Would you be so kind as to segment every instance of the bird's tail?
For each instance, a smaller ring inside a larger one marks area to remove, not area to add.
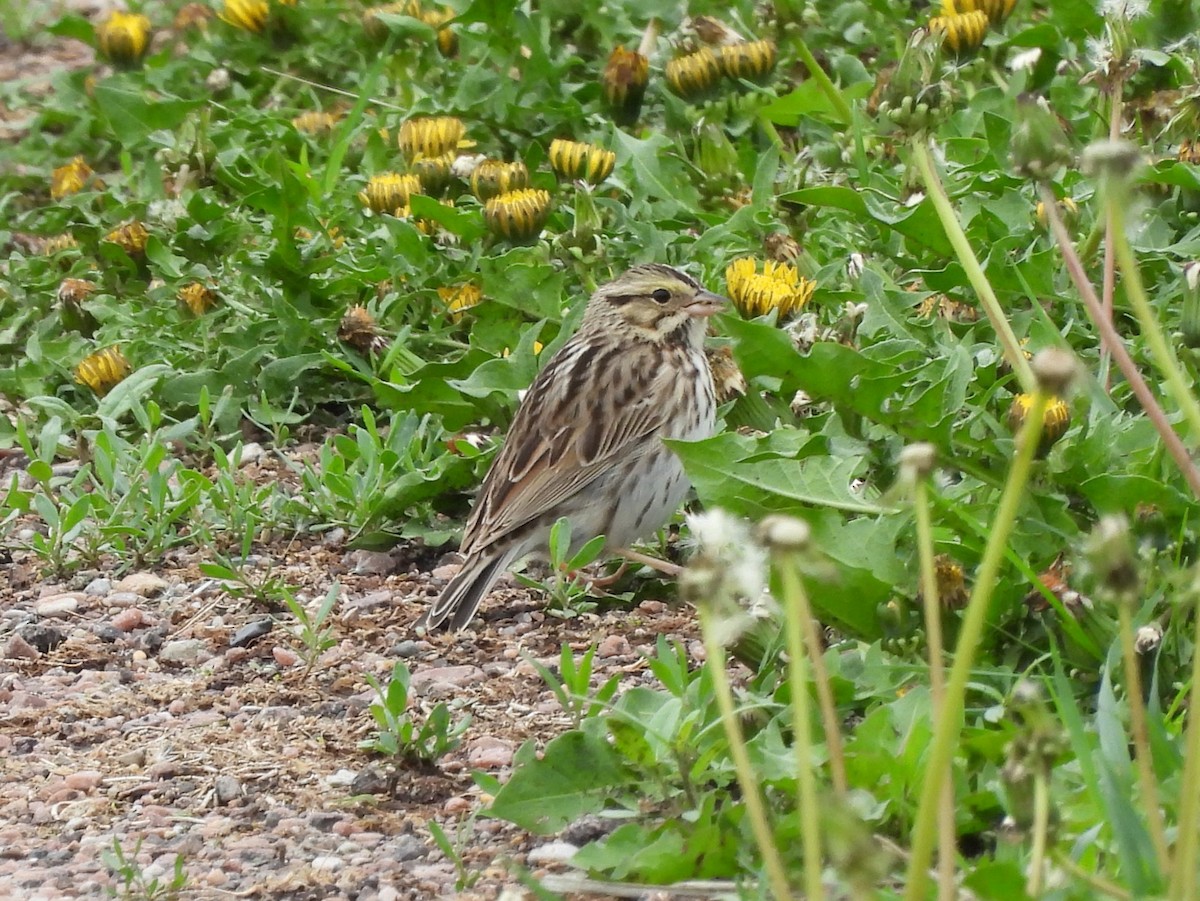
[[[455,631],[465,628],[474,616],[484,598],[492,586],[516,556],[516,548],[506,553],[482,556],[467,560],[460,571],[454,576],[433,604],[418,621],[417,626],[433,630],[440,628],[449,617],[449,628]]]

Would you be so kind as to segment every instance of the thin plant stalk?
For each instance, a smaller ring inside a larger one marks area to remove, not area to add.
[[[1196,497],[1200,500],[1200,474],[1186,447],[1170,423],[1127,350],[1113,323],[1104,316],[1101,303],[1088,279],[1079,256],[1076,252],[1057,208],[1053,206],[1054,198],[1048,186],[1042,183],[1039,189],[1051,228],[1058,243],[1069,273],[1105,346],[1109,350],[1138,401],[1158,432],[1166,448]]]
[[[790,553],[781,555],[780,575],[782,587],[790,684],[799,813],[802,838],[806,899],[823,899],[821,839],[819,801],[812,763],[811,709],[808,688],[808,668],[803,633],[805,620],[811,620],[811,615],[794,556]]]
[[[948,238],[999,339],[1004,357],[1011,367],[1025,394],[1035,391],[1035,381],[1032,370],[984,272],[965,234],[946,193],[931,156],[927,138],[921,137],[913,140],[912,149],[928,193]]]
[[[1031,471],[1042,430],[1043,418],[1051,397],[1038,387],[1033,393],[1033,402],[1018,436],[1017,451],[1002,493],[973,589],[964,612],[959,638],[941,709],[936,721],[926,769],[927,776],[921,791],[913,831],[904,898],[908,901],[924,901],[927,893],[930,863],[936,838],[939,806],[945,780],[949,775],[955,749],[963,728],[967,684],[984,629],[987,613],[1003,560],[1008,538],[1012,531]]]
[[[1044,876],[1050,813],[1050,800],[1047,774],[1039,768],[1034,778],[1034,810],[1033,835],[1029,872],[1026,885],[1026,895],[1036,898],[1041,892]]]
[[[836,705],[824,660],[821,638],[809,601],[801,583],[797,578],[796,604],[800,609],[805,642],[811,665],[825,736],[830,768],[830,777],[835,793],[839,800],[844,799],[848,789],[840,722],[837,715]],[[785,603],[791,603],[791,596],[785,594]],[[787,566],[795,566],[794,562],[789,562]]]
[[[1117,885],[1083,868],[1066,853],[1056,853],[1054,857],[1055,864],[1060,868],[1081,882],[1089,886],[1100,894],[1113,898],[1117,901],[1132,901],[1132,893]]]
[[[1112,237],[1118,226],[1111,205],[1106,211],[1105,220],[1106,235],[1103,264],[1102,299],[1104,314],[1108,321],[1112,322],[1114,310],[1115,282],[1115,272],[1116,268],[1114,243]],[[1109,86],[1111,100],[1109,138],[1113,141],[1119,140],[1121,131],[1123,81],[1118,75]],[[1107,389],[1108,377],[1109,355],[1107,349],[1102,347],[1100,366],[1102,381]]]
[[[1143,335],[1165,379],[1168,390],[1188,421],[1193,441],[1200,441],[1200,405],[1191,391],[1163,333],[1148,300],[1140,272],[1124,229],[1124,197],[1105,190],[1105,202],[1115,219],[1117,227],[1112,235],[1117,261],[1125,280],[1126,294],[1141,327]]]
[[[1121,598],[1118,602],[1121,646],[1126,677],[1131,729],[1143,805],[1146,810],[1150,836],[1161,873],[1166,874],[1170,867],[1170,858],[1153,766],[1147,726],[1147,718],[1130,608],[1130,598]]]
[[[853,116],[849,105],[827,74],[814,57],[798,30],[791,35],[792,46],[796,53],[804,64],[810,75],[816,82],[836,112],[840,121],[847,125],[851,123]]]
[[[1168,897],[1174,901],[1197,898],[1197,865],[1200,846],[1200,716],[1190,715],[1187,719],[1183,775],[1180,791],[1180,805],[1177,822],[1177,840]],[[1200,711],[1200,654],[1194,653],[1188,711]],[[1194,648],[1200,648],[1200,608],[1194,614],[1195,623]]]
[[[725,649],[718,637],[710,605],[700,604],[699,615],[706,655],[710,665],[710,673],[723,724],[730,746],[730,752],[752,830],[763,860],[772,894],[780,901],[785,901],[791,897],[789,882],[768,822],[765,808],[741,731],[726,667]]]
[[[944,660],[940,600],[937,583],[927,477],[923,476],[916,481],[914,488],[914,506],[921,577],[926,637],[929,659],[931,707],[935,720],[941,717],[945,686]],[[938,806],[938,898],[942,901],[951,901],[955,894],[956,854],[957,849],[953,781],[952,774],[947,772]]]

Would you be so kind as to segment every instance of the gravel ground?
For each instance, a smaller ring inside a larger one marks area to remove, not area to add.
[[[526,897],[510,871],[512,861],[545,874],[570,847],[473,814],[485,802],[470,775],[476,769],[507,779],[514,751],[529,738],[541,745],[567,728],[567,720],[526,656],[553,666],[563,641],[580,650],[597,644],[596,684],[620,671],[627,686],[651,680],[642,663],[660,633],[678,637],[696,647],[691,617],[659,600],[644,600],[637,608],[560,620],[543,614],[540,600],[507,579],[483,608],[484,625],[455,637],[414,638],[411,624],[457,567],[401,547],[388,553],[346,550],[341,532],[259,548],[255,568],[285,580],[314,608],[335,580],[344,589],[334,614],[337,640],[307,675],[293,617],[234,596],[197,568],[204,558],[190,550],[174,553],[164,565],[140,572],[85,571],[60,582],[43,578],[40,561],[21,547],[37,524],[29,521],[1,551],[8,573],[0,598],[0,891],[27,900],[96,897],[122,882],[101,859],[116,839],[146,878],[169,879],[180,857],[189,876],[183,897],[403,899]],[[397,657],[407,660],[421,706],[444,701],[473,718],[461,747],[428,770],[390,763],[359,748],[359,741],[374,734],[367,674],[386,680]],[[434,845],[425,826],[432,819],[454,836],[465,823],[461,850],[475,884],[457,893],[455,866]],[[278,458],[268,453],[243,470],[252,479],[279,479],[284,471]]]

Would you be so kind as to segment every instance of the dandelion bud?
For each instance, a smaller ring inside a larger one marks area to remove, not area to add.
[[[225,0],[220,18],[227,23],[244,30],[256,33],[260,33],[265,29],[270,12],[270,7],[267,0]]]
[[[76,156],[70,162],[63,166],[55,168],[51,175],[51,198],[57,200],[69,195],[82,191],[93,174],[93,170],[84,160],[82,156]]]
[[[419,179],[422,188],[421,193],[431,197],[435,197],[442,193],[449,185],[452,179],[452,166],[455,158],[451,152],[433,157],[422,157],[413,162],[409,171]]]
[[[629,126],[635,124],[638,118],[649,78],[649,62],[647,57],[637,51],[626,49],[619,44],[611,53],[601,78],[601,88],[604,99],[618,125]]]
[[[559,139],[555,139],[551,143],[548,154],[550,165],[557,175],[563,178],[584,180],[590,184],[598,184],[611,174],[615,164],[616,156],[613,152],[592,144]]]
[[[136,220],[119,227],[106,235],[104,240],[118,245],[131,257],[137,257],[144,253],[149,234],[144,225]]]
[[[951,16],[980,10],[986,14],[992,25],[999,26],[1005,21],[1015,8],[1016,0],[942,0],[941,11],[943,16]]]
[[[811,529],[808,523],[799,518],[776,514],[765,518],[759,523],[758,536],[764,546],[770,551],[776,553],[802,552],[811,545]]]
[[[692,53],[672,60],[666,66],[665,75],[669,89],[682,99],[693,101],[700,99],[711,91],[717,85],[722,73],[721,65],[712,50],[706,46]]]
[[[1200,348],[1200,261],[1190,261],[1184,265],[1183,270],[1185,284],[1180,323],[1183,343],[1190,348]]]
[[[119,11],[113,11],[104,21],[97,25],[95,30],[99,50],[106,59],[116,65],[127,67],[135,66],[141,62],[150,44],[151,32],[151,24],[147,16]]]
[[[1101,179],[1112,179],[1122,183],[1130,180],[1142,161],[1142,153],[1136,145],[1126,140],[1115,140],[1103,139],[1092,143],[1084,149],[1081,161],[1081,168],[1085,174]]]
[[[1018,98],[1016,121],[1010,144],[1010,159],[1017,176],[1038,180],[1050,180],[1059,169],[1072,163],[1073,155],[1063,127],[1045,99],[1026,94]]]
[[[529,173],[525,164],[520,161],[507,162],[485,159],[478,164],[471,173],[470,180],[472,191],[478,199],[485,202],[501,194],[522,190],[529,187]]]
[[[959,55],[979,49],[987,34],[989,22],[987,14],[979,10],[935,17],[930,20],[928,26],[931,33],[942,36],[944,44]]]
[[[494,234],[512,241],[521,241],[535,238],[542,230],[550,211],[551,199],[548,191],[537,189],[522,189],[497,195],[485,203],[484,218],[489,230]]]
[[[932,34],[928,28],[918,28],[912,34],[899,61],[889,76],[881,72],[872,100],[877,115],[884,121],[914,134],[927,130],[939,121],[948,106],[948,92],[939,77],[941,36]]]
[[[359,200],[376,213],[390,213],[408,204],[410,196],[421,192],[421,184],[417,176],[411,174],[383,173],[370,178],[365,189],[358,194]]]
[[[1093,567],[1100,582],[1116,595],[1121,596],[1132,594],[1138,588],[1138,574],[1128,521],[1122,516],[1110,516],[1101,517],[1092,533],[1089,545],[1089,551]]]
[[[199,282],[192,282],[181,287],[177,293],[178,299],[190,312],[194,316],[200,316],[214,305],[216,301],[216,293],[209,287]]]
[[[348,310],[339,324],[337,335],[339,339],[364,354],[380,354],[388,348],[388,341],[380,333],[377,321],[364,306],[355,305]]]
[[[378,42],[385,40],[389,32],[388,26],[379,18],[381,14],[386,15],[407,16],[411,18],[421,18],[421,12],[420,3],[415,0],[401,0],[401,2],[394,2],[366,9],[363,14],[361,19],[364,32],[370,40]]]
[[[103,396],[131,373],[131,366],[119,347],[113,346],[102,350],[88,356],[79,363],[75,371],[75,381],[90,388],[97,396]]]
[[[719,49],[719,63],[722,71],[729,78],[759,82],[765,80],[773,71],[777,60],[778,52],[774,41],[766,39],[725,45]]]
[[[399,147],[410,163],[421,157],[434,157],[457,150],[460,146],[470,146],[465,140],[466,127],[462,120],[455,117],[419,117],[405,121],[401,127],[398,138]]]

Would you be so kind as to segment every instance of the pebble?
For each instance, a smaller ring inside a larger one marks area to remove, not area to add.
[[[220,775],[214,781],[214,791],[218,804],[227,805],[242,797],[243,789],[239,780],[229,775]]]
[[[472,810],[474,805],[471,799],[465,796],[459,795],[448,798],[443,806],[443,810],[448,814],[453,815],[466,813]]]
[[[400,658],[410,658],[415,656],[421,651],[421,643],[411,639],[405,639],[394,645],[390,650],[391,653]]]
[[[361,550],[356,550],[347,555],[347,561],[352,572],[357,575],[387,575],[394,571],[396,564],[395,558],[390,552]]]
[[[207,650],[205,642],[199,639],[179,639],[165,643],[159,654],[160,660],[185,665],[194,665],[211,656]]]
[[[597,647],[597,653],[600,658],[618,657],[630,655],[632,651],[629,641],[622,635],[610,635],[601,641]]]
[[[117,582],[115,587],[118,592],[131,592],[143,597],[149,597],[160,593],[166,589],[169,583],[164,579],[156,574],[145,572],[129,574]]]
[[[579,850],[575,845],[561,841],[553,841],[534,848],[529,851],[526,858],[528,863],[535,864],[569,861]]]
[[[329,855],[323,855],[314,858],[311,863],[312,870],[319,872],[333,872],[342,868],[343,862],[341,858]]]
[[[436,667],[423,668],[412,674],[411,687],[415,690],[425,689],[435,684],[457,688],[483,680],[485,674],[479,667],[471,665]]]
[[[350,609],[363,612],[383,607],[392,603],[393,593],[388,590],[377,590],[358,597],[350,596],[347,600],[345,606]]]
[[[10,659],[19,659],[36,660],[41,656],[41,652],[27,641],[19,634],[13,634],[9,639],[5,646],[4,657]]]
[[[78,608],[83,597],[80,593],[69,592],[56,594],[45,597],[36,602],[34,606],[34,612],[40,617],[60,617],[74,613]]]
[[[511,742],[492,736],[481,736],[473,741],[467,751],[467,761],[470,766],[481,769],[498,769],[511,765],[514,753],[514,749]]]
[[[417,838],[410,834],[404,834],[394,839],[389,850],[390,857],[399,862],[403,862],[418,859],[424,856],[427,852],[425,845]]]
[[[86,792],[91,791],[98,787],[103,777],[101,772],[94,770],[84,770],[67,775],[64,780],[67,787],[72,789]]]
[[[248,442],[242,446],[239,466],[244,467],[262,458],[265,452],[263,446],[257,442]]]
[[[142,626],[146,621],[146,615],[140,608],[134,607],[130,607],[113,617],[110,624],[116,629],[122,632],[127,632]]]
[[[107,607],[129,607],[137,605],[143,599],[141,595],[127,591],[121,591],[119,592],[112,592],[107,595],[104,602]]]
[[[83,593],[87,596],[102,597],[109,594],[112,589],[112,585],[111,580],[103,577],[93,578],[84,588]]]
[[[282,667],[291,667],[297,665],[300,661],[300,656],[295,652],[290,649],[279,646],[275,646],[272,650],[272,655],[276,663]]]
[[[231,647],[236,648],[245,646],[269,633],[273,627],[273,620],[267,618],[250,622],[236,631],[229,642]]]

